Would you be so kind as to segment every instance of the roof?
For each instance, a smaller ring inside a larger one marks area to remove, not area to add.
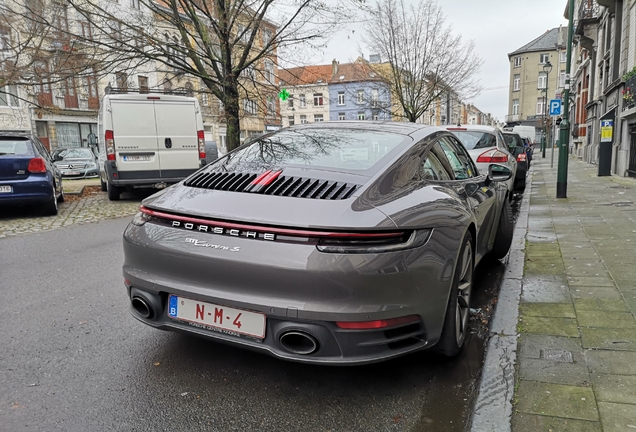
[[[517,54],[529,52],[543,51],[550,50],[556,50],[558,45],[559,39],[558,37],[559,29],[558,27],[547,31],[542,35],[533,40],[527,44],[516,50],[508,54],[509,57]]]
[[[285,69],[279,69],[279,79],[283,83],[291,86],[328,83],[333,84],[350,82],[371,81],[377,81],[381,80],[380,74],[372,68],[366,60],[359,58],[354,62],[342,64],[336,62],[331,64],[323,65],[298,67]]]

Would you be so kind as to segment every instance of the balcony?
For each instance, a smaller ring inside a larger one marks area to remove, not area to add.
[[[510,115],[506,115],[505,120],[507,123],[512,122],[516,122],[521,120],[521,115],[517,114],[512,114]]]
[[[577,16],[575,18],[576,22],[575,27],[575,33],[582,35],[584,31],[584,27],[589,24],[598,22],[601,16],[599,3],[602,1],[598,0],[589,0],[583,0],[579,7]]]

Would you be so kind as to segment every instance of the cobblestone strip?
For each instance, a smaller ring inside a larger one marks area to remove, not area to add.
[[[93,196],[89,196],[76,201],[60,204],[58,216],[39,216],[36,210],[13,210],[8,214],[0,213],[0,238],[15,235],[45,231],[76,224],[88,223],[134,215],[138,210],[140,203],[135,199],[113,202],[108,200],[106,194],[100,193]]]

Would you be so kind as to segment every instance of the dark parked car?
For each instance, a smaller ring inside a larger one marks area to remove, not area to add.
[[[99,175],[99,169],[96,156],[90,148],[69,148],[67,149],[59,149],[52,153],[55,164],[61,172],[63,177],[95,177]]]
[[[134,318],[159,329],[190,332],[237,346],[262,351],[284,359],[321,364],[356,364],[380,361],[431,347],[448,357],[458,354],[469,331],[468,325],[475,265],[485,257],[502,258],[508,253],[512,239],[513,223],[506,182],[513,174],[507,167],[494,164],[480,174],[461,142],[450,132],[435,127],[405,123],[335,122],[293,126],[262,137],[227,154],[181,182],[144,200],[141,209],[124,231],[124,276]]]
[[[64,201],[61,174],[52,161],[50,154],[37,138],[29,135],[0,133],[0,205],[19,204],[38,204],[45,214],[55,215],[58,211],[58,202]]]
[[[532,160],[534,147],[534,143],[530,141],[530,139],[526,137],[521,137],[524,144],[524,146],[526,150],[528,162],[528,167],[530,167]]]
[[[510,152],[515,158],[517,162],[517,168],[515,177],[514,190],[521,191],[525,190],[526,180],[529,164],[527,149],[520,135],[514,132],[503,131],[502,133]]]

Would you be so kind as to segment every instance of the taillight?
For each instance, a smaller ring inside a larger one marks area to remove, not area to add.
[[[504,163],[508,162],[508,155],[501,151],[496,149],[492,149],[485,152],[480,155],[477,159],[477,163]]]
[[[45,173],[46,171],[46,166],[45,161],[41,158],[36,158],[30,159],[27,169],[30,173]]]
[[[337,326],[342,329],[353,330],[362,330],[379,329],[396,326],[397,325],[402,325],[414,323],[421,321],[420,316],[415,315],[408,316],[390,319],[358,322],[336,322]]]
[[[524,162],[528,159],[526,159],[526,154],[524,151],[517,156],[517,161],[520,162]]]
[[[200,130],[197,133],[198,141],[199,157],[200,159],[204,159],[206,158],[206,154],[204,138],[204,131]]]
[[[107,160],[113,161],[116,160],[114,140],[114,134],[112,130],[106,130],[105,133],[105,143],[107,156]]]
[[[350,254],[368,254],[388,252],[415,248],[422,246],[427,243],[431,236],[432,230],[428,229],[421,229],[409,232],[396,232],[389,236],[382,238],[376,238],[371,235],[359,234],[358,236],[349,238],[324,238],[320,239],[316,247],[321,252],[327,253]]]

